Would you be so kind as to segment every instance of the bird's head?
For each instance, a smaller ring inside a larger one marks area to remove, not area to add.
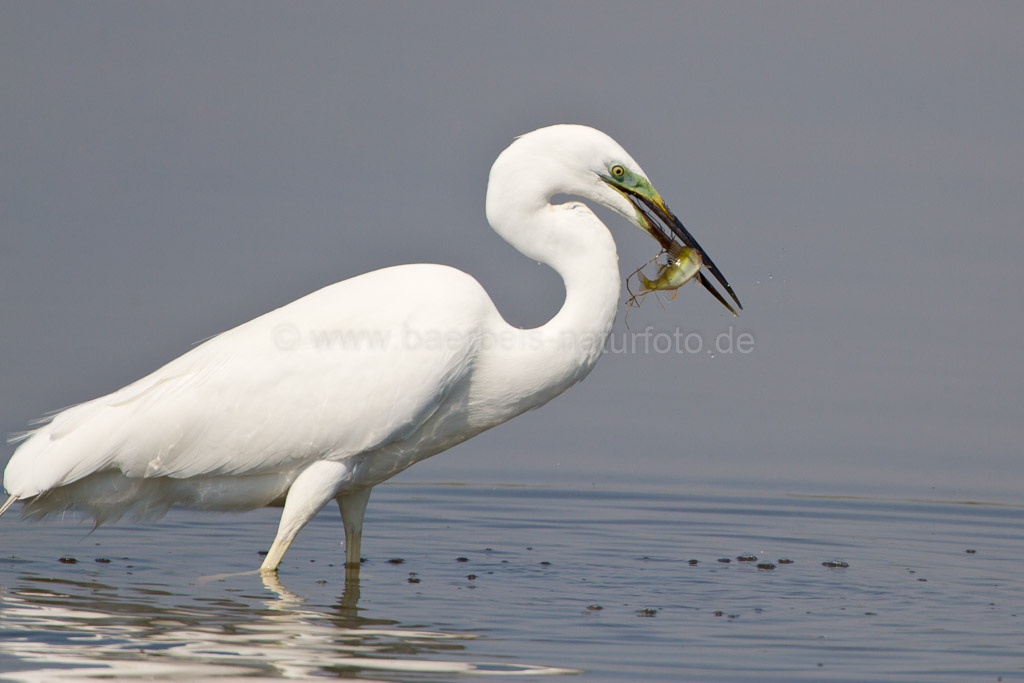
[[[556,125],[533,131],[518,138],[499,158],[492,169],[492,182],[496,173],[510,176],[502,186],[517,185],[523,197],[532,197],[546,205],[554,195],[572,195],[592,200],[606,207],[643,230],[656,240],[665,251],[678,250],[680,243],[698,252],[704,264],[741,310],[743,306],[719,268],[670,209],[638,164],[617,142],[601,131],[583,125]],[[699,278],[704,287],[731,312],[736,312],[707,278]]]

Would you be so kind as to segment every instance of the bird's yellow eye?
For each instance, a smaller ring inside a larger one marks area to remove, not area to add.
[[[610,172],[614,178],[623,178],[626,172],[623,166],[617,164],[610,167]]]

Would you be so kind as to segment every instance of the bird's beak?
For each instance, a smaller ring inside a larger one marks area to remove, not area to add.
[[[638,183],[636,187],[625,187],[610,178],[602,176],[604,181],[622,194],[633,206],[636,212],[639,225],[644,229],[667,251],[671,251],[676,238],[684,245],[693,249],[699,253],[704,264],[736,304],[737,309],[742,310],[743,306],[722,272],[649,183]],[[706,277],[697,277],[702,285],[724,306],[735,315],[738,315],[733,308]]]

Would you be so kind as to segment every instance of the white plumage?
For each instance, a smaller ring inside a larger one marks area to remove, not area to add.
[[[607,229],[584,203],[550,204],[554,194],[575,195],[602,203],[664,242],[674,235],[692,241],[626,152],[602,132],[581,126],[553,126],[522,136],[501,154],[491,170],[486,215],[496,231],[523,253],[554,268],[565,280],[566,302],[550,322],[531,331],[514,328],[504,321],[479,283],[467,274],[443,265],[415,264],[379,270],[331,285],[217,336],[121,390],[64,410],[25,438],[6,467],[4,485],[11,496],[0,512],[17,500],[25,500],[24,515],[36,518],[74,508],[102,522],[122,516],[155,517],[175,504],[213,510],[245,510],[285,501],[280,528],[262,569],[275,570],[297,531],[331,499],[338,500],[346,530],[346,564],[358,567],[362,519],[370,488],[417,462],[544,403],[587,375],[597,361],[615,317],[620,291],[615,245]]]

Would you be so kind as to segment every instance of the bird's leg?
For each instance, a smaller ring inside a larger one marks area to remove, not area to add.
[[[328,461],[317,461],[308,467],[295,479],[287,493],[277,535],[261,567],[261,572],[275,572],[285,553],[297,534],[324,506],[331,498],[335,497],[339,486],[349,472],[348,467],[343,463]]]
[[[18,497],[15,495],[11,495],[4,504],[0,508],[0,515],[2,515],[12,504],[18,500]]]
[[[350,569],[358,569],[361,561],[360,551],[361,545],[361,534],[364,515],[372,488],[367,488],[348,492],[336,497],[343,521],[345,536],[346,567]]]

